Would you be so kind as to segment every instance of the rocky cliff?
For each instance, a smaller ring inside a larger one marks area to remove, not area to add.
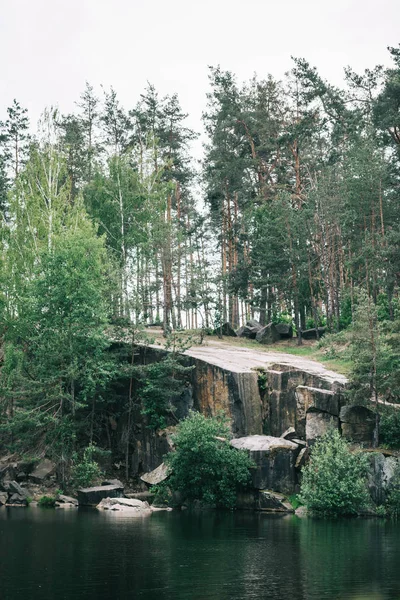
[[[215,416],[222,410],[229,418],[234,438],[261,434],[279,437],[291,426],[298,437],[311,443],[331,426],[341,428],[340,411],[344,404],[343,392],[347,382],[345,377],[326,369],[319,363],[283,353],[255,351],[244,348],[231,347],[213,342],[206,346],[196,347],[185,352],[187,364],[194,367],[191,373],[191,377],[183,394],[175,399],[176,413],[182,419],[193,408],[208,416]],[[162,457],[171,446],[169,432],[154,434],[144,429],[135,437],[132,464],[133,473],[152,470],[162,462]],[[157,361],[165,350],[155,347],[141,348],[141,361],[147,363]]]

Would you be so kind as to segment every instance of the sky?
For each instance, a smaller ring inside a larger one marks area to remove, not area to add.
[[[36,122],[45,107],[56,106],[64,113],[71,112],[87,80],[101,93],[101,83],[107,88],[112,84],[125,108],[134,107],[148,80],[154,84],[161,95],[178,93],[183,110],[189,114],[188,125],[201,131],[201,113],[205,109],[208,84],[207,65],[218,65],[237,74],[239,81],[247,80],[256,72],[262,78],[270,73],[280,79],[291,67],[291,56],[302,57],[319,69],[320,75],[339,86],[343,79],[343,66],[350,65],[358,72],[378,64],[391,65],[386,46],[397,46],[400,41],[400,0],[263,0],[203,0],[199,3],[175,0],[0,0],[0,48],[1,64],[0,87],[0,119],[5,117],[6,109],[15,98],[28,109],[32,123]]]

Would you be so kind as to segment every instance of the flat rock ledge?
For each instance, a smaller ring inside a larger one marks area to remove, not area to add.
[[[230,442],[231,446],[237,449],[247,451],[255,466],[252,470],[252,486],[257,490],[273,490],[279,493],[288,495],[294,493],[296,489],[297,478],[295,469],[296,459],[301,446],[287,439],[270,436],[260,435],[254,435],[233,439]]]
[[[262,435],[253,435],[244,437],[232,439],[229,444],[237,449],[243,449],[252,452],[261,452],[265,451],[269,452],[275,450],[297,450],[298,446],[297,444],[285,438]]]
[[[100,503],[102,499],[107,498],[122,498],[124,495],[124,489],[120,483],[116,485],[105,485],[88,488],[81,488],[77,490],[78,501],[79,505],[88,506],[96,506]]]
[[[122,498],[105,498],[95,507],[100,510],[107,510],[115,512],[120,512],[127,513],[131,516],[137,517],[148,516],[153,512],[148,502],[136,499]]]

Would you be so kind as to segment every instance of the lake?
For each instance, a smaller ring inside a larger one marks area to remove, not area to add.
[[[187,512],[156,513],[146,518],[130,518],[122,513],[99,512],[94,509],[78,510],[1,507],[0,512],[0,600],[103,600],[107,599],[186,600],[287,600],[395,600],[400,599],[400,524],[378,519],[351,519],[332,521],[249,513]]]

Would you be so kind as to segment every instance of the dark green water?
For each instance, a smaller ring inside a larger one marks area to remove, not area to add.
[[[90,600],[127,599],[237,600],[241,599],[298,600],[348,599],[357,600],[400,600],[400,525],[380,520],[357,520],[323,521],[242,513],[227,514],[209,513],[190,514],[186,512],[158,513],[143,519],[132,519],[121,514],[98,512],[94,510],[67,510],[0,508],[0,600]]]

